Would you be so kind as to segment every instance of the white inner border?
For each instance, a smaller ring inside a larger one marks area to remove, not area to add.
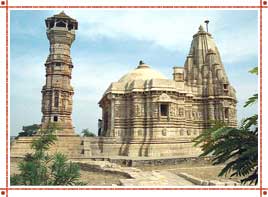
[[[125,5],[129,6],[134,5],[138,5],[142,6],[147,5],[153,6],[154,5],[196,5],[194,1],[175,1],[176,0],[163,2],[161,1],[149,1],[145,2],[135,1],[123,1],[125,2],[119,1],[111,1],[91,2],[87,2],[86,5],[111,5],[115,6],[120,5]],[[1,44],[0,47],[1,58],[0,61],[0,86],[1,90],[0,99],[0,107],[1,111],[0,122],[0,128],[5,132],[5,56],[5,44]],[[267,100],[267,92],[265,92],[265,84],[268,84],[267,78],[265,78],[265,73],[268,73],[266,65],[267,65],[267,59],[265,55],[267,52],[267,46],[268,40],[266,35],[268,35],[267,29],[267,25],[265,25],[264,19],[268,17],[268,11],[263,8],[263,101]],[[267,135],[264,131],[266,130],[267,126],[265,123],[265,117],[267,116],[267,112],[264,109],[266,109],[266,103],[263,102],[263,165],[263,187],[267,187],[268,182],[267,177],[268,174],[265,166],[268,166],[267,161],[267,146],[264,139],[267,139]],[[4,163],[4,165],[0,164],[0,187],[5,187],[5,133],[1,132],[0,136],[1,141],[0,154],[1,163]],[[15,5],[66,5],[66,1],[59,0],[49,1],[24,1],[12,0],[9,4],[10,6]],[[258,6],[260,1],[253,0],[249,1],[245,0],[236,0],[235,2],[230,0],[222,0],[220,4],[213,2],[213,5],[218,4],[219,6],[230,5],[244,5],[246,6],[251,5]],[[4,28],[0,28],[1,43],[5,43],[5,9],[3,7],[0,11],[0,21]],[[85,5],[85,1],[70,1],[68,5]],[[200,5],[208,5],[212,2],[208,0],[209,1],[200,1]],[[23,10],[21,9],[9,9],[12,10]],[[187,186],[182,187],[187,189]],[[82,187],[88,187],[87,185]],[[182,190],[181,192],[186,192]],[[15,193],[19,191],[13,192]]]

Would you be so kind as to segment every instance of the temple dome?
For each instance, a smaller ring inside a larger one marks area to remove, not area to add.
[[[164,76],[159,72],[151,68],[150,67],[150,66],[146,64],[141,61],[138,67],[132,71],[124,75],[118,82],[125,83],[131,82],[137,80],[144,80],[159,79],[166,79],[166,77]]]

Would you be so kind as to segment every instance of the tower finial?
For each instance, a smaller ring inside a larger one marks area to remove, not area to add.
[[[137,68],[147,68],[150,67],[146,64],[141,60],[140,59],[139,64]]]
[[[206,23],[206,29],[208,33],[208,28],[209,20],[205,20],[204,22]]]

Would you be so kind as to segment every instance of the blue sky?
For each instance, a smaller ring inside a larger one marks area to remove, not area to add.
[[[82,129],[88,128],[92,131],[97,132],[97,121],[101,116],[101,111],[97,104],[103,93],[112,81],[117,81],[120,77],[136,67],[141,59],[155,69],[161,72],[168,78],[172,78],[172,66],[183,66],[191,43],[192,35],[196,33],[200,24],[206,19],[210,20],[209,28],[220,51],[223,62],[230,81],[237,91],[238,103],[238,120],[242,118],[257,112],[257,104],[246,110],[242,107],[247,98],[258,90],[258,81],[257,77],[248,73],[251,68],[258,65],[258,12],[254,10],[225,10],[147,9],[109,9],[105,10],[95,9],[77,10],[64,10],[68,15],[78,20],[79,26],[71,51],[74,65],[72,83],[75,93],[73,99],[73,121],[76,132],[80,133]],[[10,27],[11,43],[10,52],[10,119],[11,135],[17,135],[21,130],[22,126],[41,122],[41,89],[45,82],[45,69],[44,64],[49,52],[49,44],[46,36],[44,19],[62,10],[11,10]]]

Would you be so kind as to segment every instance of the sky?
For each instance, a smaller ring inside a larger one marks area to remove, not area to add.
[[[204,24],[204,20],[209,19],[209,31],[212,35],[219,49],[229,80],[236,90],[238,102],[237,107],[239,123],[243,118],[258,112],[256,104],[247,109],[242,108],[245,102],[253,93],[258,92],[258,81],[257,76],[247,73],[250,69],[258,65],[258,12],[254,10],[246,10],[168,9],[69,9],[64,12],[79,22],[76,37],[71,49],[72,60],[74,65],[71,84],[74,88],[73,105],[73,123],[76,133],[80,133],[83,129],[87,128],[96,134],[98,118],[101,118],[101,108],[97,105],[104,92],[112,82],[119,80],[122,76],[137,67],[139,60],[142,60],[154,69],[159,71],[168,78],[172,80],[172,66],[183,66],[190,47],[192,37],[198,30],[199,24]],[[10,20],[10,130],[11,136],[17,135],[25,125],[37,124],[41,123],[41,90],[45,82],[45,69],[44,64],[49,53],[49,43],[46,36],[46,30],[44,20],[63,10],[12,10]]]

